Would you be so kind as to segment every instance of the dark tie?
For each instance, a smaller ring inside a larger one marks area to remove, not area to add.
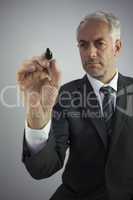
[[[112,116],[114,112],[114,98],[112,94],[114,91],[114,89],[112,87],[108,86],[104,87],[101,87],[100,90],[104,95],[103,102],[102,101],[102,106],[105,124],[107,133],[109,134],[107,135],[111,135],[112,129]]]

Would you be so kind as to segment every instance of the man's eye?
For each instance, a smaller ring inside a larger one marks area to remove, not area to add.
[[[97,45],[97,47],[103,48],[107,45],[103,42],[99,42],[95,45]]]
[[[87,44],[83,43],[79,43],[81,44],[78,44],[79,48],[87,48]]]
[[[84,43],[80,43],[79,45],[80,47],[84,47],[86,45]]]

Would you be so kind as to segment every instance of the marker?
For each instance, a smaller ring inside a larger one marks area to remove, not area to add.
[[[51,60],[53,56],[52,53],[49,48],[47,48],[45,54],[45,58],[49,60]]]

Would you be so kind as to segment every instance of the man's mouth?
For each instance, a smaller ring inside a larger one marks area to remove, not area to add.
[[[87,64],[98,64],[99,63],[98,60],[88,60],[84,62]]]
[[[96,61],[85,61],[85,65],[96,65],[100,63]]]
[[[91,66],[90,67],[92,66],[97,67],[95,66],[99,64],[99,62],[85,62],[86,67],[87,66]]]

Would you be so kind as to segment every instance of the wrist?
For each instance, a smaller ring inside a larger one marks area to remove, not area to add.
[[[30,110],[27,114],[27,122],[29,127],[33,129],[41,129],[45,127],[51,118],[51,113],[53,112],[49,111],[45,112],[44,111],[41,107],[40,109],[30,109]]]

